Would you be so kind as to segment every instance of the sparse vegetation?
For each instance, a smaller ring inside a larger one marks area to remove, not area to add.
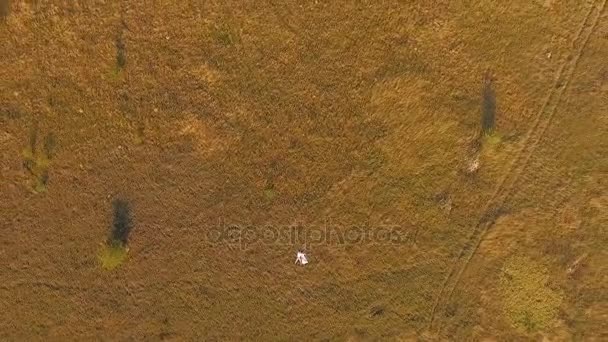
[[[227,46],[234,45],[238,40],[238,35],[234,32],[230,26],[226,24],[222,24],[215,27],[214,31],[213,31],[212,35],[215,40],[222,45]]]
[[[266,200],[271,201],[275,198],[276,194],[276,192],[273,187],[269,186],[271,187],[266,187],[263,192],[264,192],[264,196]]]
[[[502,137],[498,133],[491,131],[490,130],[491,133],[485,135],[484,140],[484,145],[486,146],[493,147],[499,147],[502,141]]]
[[[503,306],[506,318],[511,324],[517,328],[527,332],[531,332],[544,329],[550,326],[557,317],[558,309],[562,300],[562,295],[547,286],[549,277],[547,269],[541,265],[526,257],[512,257],[504,266],[500,281],[503,300]]]
[[[122,199],[117,199],[113,201],[113,222],[106,244],[99,254],[99,259],[102,266],[105,269],[111,270],[117,267],[126,259],[128,250],[127,244],[132,225],[130,206],[128,202]]]
[[[99,255],[99,259],[102,267],[107,270],[111,270],[116,268],[122,264],[126,260],[127,256],[127,248],[117,245],[106,245],[101,251]]]
[[[576,1],[394,1],[388,2],[280,1],[58,1],[10,0],[10,13],[0,25],[0,194],[0,227],[9,227],[0,244],[0,304],[0,340],[243,340],[509,340],[602,340],[604,323],[605,225],[608,202],[601,158],[607,154],[603,88],[606,12],[602,0]],[[514,282],[509,259],[514,252],[529,256],[543,268],[548,281],[535,289],[530,265],[521,266],[530,279]],[[115,210],[107,196],[118,191],[138,198],[122,198],[131,210]],[[292,263],[298,246],[311,254],[306,268]],[[565,295],[556,321],[553,308],[550,292]],[[569,250],[543,248],[549,239],[561,240]],[[28,138],[31,121],[38,119],[41,129]],[[562,221],[563,205],[574,214],[572,221]],[[262,224],[281,228],[248,234]],[[527,299],[545,293],[545,306]],[[31,187],[43,192],[48,184],[49,195],[31,195]],[[498,217],[495,207],[509,208],[509,213]],[[332,243],[316,243],[324,231]],[[229,227],[248,227],[239,236]],[[338,231],[307,228],[339,226]],[[483,77],[488,67],[496,78]]]

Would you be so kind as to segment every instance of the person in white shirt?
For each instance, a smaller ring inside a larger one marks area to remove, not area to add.
[[[308,262],[306,254],[300,251],[298,251],[296,255],[296,259],[295,264],[306,265]]]

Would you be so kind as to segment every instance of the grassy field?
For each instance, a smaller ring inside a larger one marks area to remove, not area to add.
[[[0,340],[421,340],[502,340],[598,341],[608,339],[608,233],[608,17],[605,0],[256,1],[0,1]],[[238,241],[212,238],[217,226],[240,225],[259,232],[266,226],[302,225],[304,234],[329,223],[340,232],[356,226],[372,232],[389,226],[401,241]],[[298,248],[306,248],[311,262],[304,267],[293,265]]]

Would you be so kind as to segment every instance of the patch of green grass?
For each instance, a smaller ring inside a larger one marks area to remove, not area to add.
[[[499,146],[502,142],[502,137],[499,133],[495,132],[493,132],[489,134],[485,134],[483,137],[483,144],[484,146],[495,147]]]
[[[112,81],[119,81],[122,79],[123,75],[123,70],[119,67],[116,65],[114,65],[108,73],[109,79]]]
[[[107,270],[112,270],[116,268],[122,264],[127,258],[128,248],[118,243],[116,244],[106,244],[100,252],[98,256],[99,261],[102,267]]]
[[[514,257],[507,261],[503,268],[500,280],[500,288],[503,299],[503,307],[506,318],[515,328],[527,332],[542,330],[550,326],[557,317],[559,307],[562,301],[562,295],[556,291],[547,286],[549,277],[547,268],[526,257]]]
[[[265,189],[264,190],[264,196],[267,200],[271,201],[272,200],[276,197],[276,191],[272,188],[267,188]]]

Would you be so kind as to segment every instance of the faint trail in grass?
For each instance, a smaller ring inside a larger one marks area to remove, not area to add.
[[[525,169],[534,151],[550,125],[563,96],[570,83],[579,61],[591,36],[595,30],[606,7],[607,0],[597,0],[590,7],[572,41],[572,49],[558,71],[553,85],[535,118],[532,128],[528,131],[518,152],[504,173],[502,178],[491,197],[483,208],[482,215],[449,272],[441,288],[431,312],[429,324],[429,329],[433,329],[433,325],[438,311],[443,311],[448,304],[457,286],[473,257],[477,251],[489,229],[493,226],[498,216],[494,215],[488,215],[488,213],[499,213],[501,207],[512,194],[518,180]],[[442,328],[438,323],[437,331]]]

